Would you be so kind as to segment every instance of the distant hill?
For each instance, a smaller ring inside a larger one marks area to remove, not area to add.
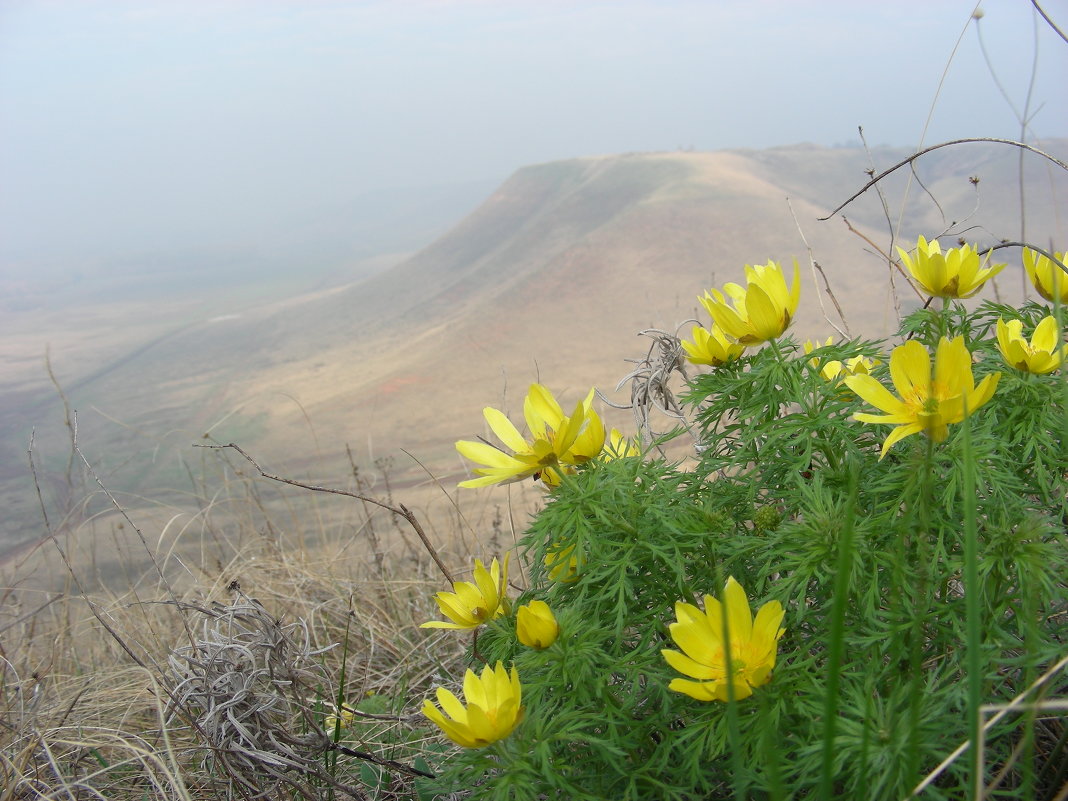
[[[343,446],[350,444],[361,461],[393,453],[402,485],[420,477],[398,449],[408,450],[451,487],[463,472],[452,442],[482,433],[481,407],[491,404],[518,414],[527,384],[540,379],[571,404],[593,384],[609,393],[647,346],[635,333],[647,327],[670,329],[699,313],[696,298],[705,288],[741,278],[743,264],[799,259],[805,284],[794,336],[827,336],[833,329],[822,317],[802,232],[844,309],[852,335],[884,336],[896,326],[884,262],[839,219],[816,221],[866,182],[869,157],[863,150],[802,145],[761,151],[643,153],[584,158],[525,167],[514,174],[463,221],[418,253],[373,277],[198,321],[184,308],[186,322],[154,341],[118,341],[108,362],[93,364],[55,358],[55,368],[79,414],[81,443],[90,459],[99,459],[115,488],[149,494],[187,482],[185,463],[195,459],[190,446],[208,432],[217,442],[237,441],[274,470],[341,482],[348,469]],[[939,206],[914,183],[900,229],[902,245],[949,230],[981,243],[1020,236],[1015,148],[975,144],[936,151],[915,163],[916,175]],[[31,539],[34,497],[23,467],[29,432],[34,425],[50,486],[64,465],[64,433],[54,392],[37,387],[10,390],[4,404],[0,496],[21,522],[0,531],[0,543]],[[1032,241],[1064,245],[1068,176],[1026,157],[1027,231]],[[886,214],[872,190],[843,212],[861,233],[884,249],[890,240]],[[884,185],[891,220],[898,221],[907,168]],[[1012,252],[1000,289],[1007,300],[1019,296],[1018,255]],[[877,171],[910,154],[906,149],[878,149],[871,154]],[[1062,158],[1068,157],[1068,139],[1038,144]],[[901,302],[914,308],[915,298],[902,286]],[[100,316],[88,323],[104,330]]]

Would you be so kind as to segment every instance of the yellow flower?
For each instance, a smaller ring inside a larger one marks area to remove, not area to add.
[[[882,362],[859,354],[844,361],[832,360],[821,366],[818,358],[814,357],[808,361],[814,370],[818,370],[821,376],[828,382],[837,382],[851,375],[868,375],[873,368]],[[809,354],[818,347],[830,346],[833,342],[833,337],[829,337],[824,344],[813,344],[810,340],[805,342],[803,347],[805,353]]]
[[[324,719],[324,729],[328,735],[332,736],[338,728],[344,729],[350,727],[355,715],[355,709],[347,704],[342,704],[339,708],[335,708],[333,712]]]
[[[473,469],[479,477],[458,483],[460,487],[476,487],[516,481],[528,476],[539,478],[550,488],[560,483],[560,471],[597,457],[603,448],[605,436],[603,423],[592,408],[593,390],[577,405],[571,416],[566,416],[552,394],[540,384],[532,384],[524,403],[524,413],[532,440],[528,442],[501,411],[488,407],[484,409],[484,417],[495,434],[513,453],[508,453],[484,442],[457,441],[455,447],[465,458],[486,466]]]
[[[692,341],[682,340],[681,345],[687,354],[687,358],[692,364],[717,367],[738,358],[744,351],[746,346],[740,343],[730,342],[718,325],[713,324],[711,331],[699,326],[694,326],[691,332]]]
[[[1037,253],[1028,248],[1023,249],[1023,265],[1032,283],[1041,296],[1051,302],[1058,300],[1063,305],[1068,305],[1068,279],[1061,267],[1046,256]],[[1066,252],[1053,252],[1057,262],[1065,263]]]
[[[933,373],[929,354],[922,344],[913,339],[894,349],[890,359],[890,374],[900,397],[896,397],[870,375],[856,375],[845,378],[846,385],[866,402],[887,413],[883,415],[860,413],[853,416],[857,421],[898,425],[883,443],[880,460],[894,443],[912,434],[923,431],[935,442],[943,441],[948,436],[948,425],[959,422],[987,402],[992,397],[1002,373],[988,374],[976,387],[972,372],[972,358],[961,336],[951,340],[941,338],[936,350]]]
[[[843,362],[838,360],[828,361],[820,370],[820,375],[829,382],[836,382],[853,375],[868,375],[875,366],[881,364],[881,362],[865,356],[855,356]]]
[[[508,674],[499,660],[494,668],[485,665],[480,678],[470,668],[466,672],[463,687],[466,706],[451,692],[439,687],[436,692],[439,708],[429,699],[424,700],[422,713],[440,728],[451,741],[465,748],[481,748],[508,736],[523,719],[525,710],[521,705],[521,687],[515,666]]]
[[[927,241],[920,235],[914,258],[901,248],[897,249],[908,270],[925,291],[934,296],[946,298],[967,298],[977,293],[986,281],[1001,271],[1007,265],[1001,264],[986,265],[989,255],[981,266],[979,255],[973,247],[966,245],[959,248],[950,248],[944,255],[937,240]]]
[[[734,699],[740,700],[750,696],[754,688],[768,682],[776,661],[777,642],[785,630],[780,627],[785,612],[777,600],[762,605],[754,621],[744,589],[730,576],[724,589],[722,602],[708,595],[704,596],[704,611],[689,603],[677,602],[675,606],[677,621],[669,626],[671,637],[683,652],[666,649],[660,651],[670,667],[698,681],[676,678],[669,685],[669,689],[703,701],[728,699],[728,683],[732,684]],[[730,651],[729,676],[725,646],[729,640]],[[724,619],[728,627],[724,632]]]
[[[555,546],[547,551],[544,561],[546,566],[549,570],[549,579],[565,583],[576,581],[582,564],[575,554],[575,547],[573,544],[562,548]]]
[[[747,287],[743,289],[739,284],[729,283],[723,287],[733,304],[729,305],[723,293],[715,289],[705,293],[699,300],[722,331],[744,345],[752,345],[777,338],[788,328],[796,312],[800,297],[800,285],[799,268],[795,259],[792,285],[788,290],[782,269],[778,263],[770,261],[765,265],[745,266]]]
[[[556,639],[559,633],[559,626],[550,608],[544,601],[534,600],[527,604],[519,607],[517,612],[516,627],[518,639],[522,644],[535,649],[543,649],[549,647]]]
[[[1022,321],[1014,320],[1007,323],[999,318],[997,325],[997,338],[999,348],[1007,364],[1019,370],[1039,375],[1053,372],[1063,363],[1068,353],[1068,345],[1059,345],[1057,324],[1054,317],[1048,315],[1036,327],[1030,342],[1022,335]]]
[[[604,445],[605,433],[602,421],[592,408],[592,401],[596,391],[592,387],[583,401],[577,405],[571,417],[565,417],[561,408],[550,391],[540,384],[533,384],[524,401],[524,415],[529,429],[536,441],[548,441],[561,451],[560,461],[569,464],[580,464],[595,458],[601,453]],[[562,445],[560,431],[578,426],[578,433],[566,448]]]
[[[440,592],[435,595],[435,600],[443,614],[453,622],[431,621],[421,624],[421,628],[464,629],[475,628],[505,613],[505,592],[507,581],[509,554],[506,554],[502,571],[497,559],[493,559],[488,571],[481,560],[475,559],[474,582],[453,582],[453,592]]]
[[[637,456],[641,456],[641,450],[632,440],[625,438],[621,432],[614,428],[612,428],[609,434],[608,441],[605,445],[601,457],[602,460],[607,461],[618,458],[623,458]]]
[[[824,342],[814,342],[811,340],[806,340],[803,346],[804,353],[807,355],[811,354],[816,348],[828,347],[833,344],[833,336],[829,336]],[[813,358],[809,360],[813,368],[818,368],[819,363],[817,358]]]

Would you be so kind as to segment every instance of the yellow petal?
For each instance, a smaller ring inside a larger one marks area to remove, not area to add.
[[[421,711],[425,716],[441,728],[444,729],[448,724],[445,717],[439,709],[428,699],[424,699],[423,705]]]
[[[453,720],[459,722],[466,722],[466,710],[463,705],[455,695],[451,692],[440,686],[436,691],[436,695],[438,703],[444,712]]]
[[[719,600],[707,594],[703,596],[704,610],[702,617],[695,622],[702,627],[702,631],[707,627],[707,638],[713,640],[717,648],[721,648],[723,640],[723,609]]]
[[[762,606],[754,619],[752,635],[752,640],[767,640],[773,642],[777,641],[785,631],[780,627],[786,612],[779,601],[769,601]]]
[[[902,398],[918,394],[925,396],[929,393],[931,385],[931,373],[930,356],[922,344],[915,340],[910,340],[893,350],[890,360],[890,372],[895,387]]]
[[[487,665],[483,668],[481,677],[470,669],[466,671],[463,684],[463,689],[465,700],[469,708],[473,705],[485,707],[489,705],[486,695],[484,684],[488,677],[492,676],[492,668]]]
[[[1052,353],[1058,344],[1058,335],[1057,324],[1055,318],[1051,316],[1047,316],[1037,326],[1032,337],[1031,344],[1036,351],[1043,351]]]
[[[477,488],[497,484],[508,483],[533,474],[534,471],[521,473],[501,471],[493,471],[476,469],[476,473],[482,474],[482,478],[468,479],[458,483],[457,486],[461,488]]]
[[[691,623],[674,623],[669,626],[669,631],[673,640],[688,657],[698,663],[705,665],[714,665],[723,661],[723,650],[722,639],[713,632],[707,620],[702,614],[702,620]]]
[[[999,372],[986,375],[973,392],[968,395],[968,410],[970,414],[982,406],[991,399],[996,389],[1002,374]]]
[[[585,426],[562,458],[567,463],[580,464],[595,458],[600,455],[605,445],[606,435],[604,425],[599,415],[591,409],[587,409],[585,413]]]
[[[420,628],[439,629],[461,630],[473,628],[474,626],[444,621],[430,621],[420,624]]]
[[[880,455],[880,460],[884,458],[890,447],[902,439],[906,437],[924,430],[924,426],[919,423],[908,423],[910,424],[901,425],[893,430],[884,442]]]
[[[707,309],[715,324],[719,327],[728,335],[741,342],[745,342],[747,337],[750,337],[751,331],[747,322],[733,309],[723,303],[709,304]]]
[[[935,361],[935,380],[943,387],[944,391],[954,395],[958,395],[972,390],[974,383],[972,375],[972,365],[971,354],[966,348],[962,335],[950,340],[941,337],[936,350]]]
[[[491,569],[487,570],[481,560],[476,559],[474,571],[475,584],[482,601],[491,614],[496,611],[498,604],[499,570],[499,563],[495,557],[491,565]]]
[[[868,375],[859,375],[845,378],[844,382],[847,387],[872,406],[891,415],[902,415],[907,413],[905,404],[886,389],[879,381]],[[857,420],[861,419],[858,415],[854,415]]]
[[[752,687],[760,686],[770,681],[772,671],[774,663],[762,665],[752,670],[747,673],[748,684]]]
[[[501,411],[487,406],[483,411],[484,417],[496,436],[509,448],[514,451],[522,451],[528,448],[528,444],[508,418]]]
[[[723,595],[723,599],[726,606],[728,630],[725,639],[729,636],[733,651],[739,643],[747,642],[751,637],[752,633],[753,620],[747,597],[744,590],[738,582],[731,576],[727,581]]]
[[[794,258],[794,267],[788,309],[789,313],[787,323],[789,325],[789,320],[793,318],[799,305],[801,289],[800,270],[797,260]],[[832,343],[830,336],[828,339],[828,345]]]
[[[585,411],[583,403],[579,402],[576,406],[571,416],[562,420],[560,429],[556,431],[556,436],[552,448],[553,452],[558,459],[569,451],[582,431],[585,423]]]
[[[683,625],[696,623],[705,619],[705,614],[701,609],[694,605],[680,601],[679,600],[675,605],[675,611],[678,622]]]
[[[536,383],[532,384],[524,401],[524,415],[532,436],[537,437],[544,437],[547,430],[557,430],[564,419],[563,411],[550,391],[542,385]]]
[[[716,692],[721,683],[716,682],[699,682],[676,678],[671,681],[668,686],[669,690],[681,693],[700,701],[705,701],[722,700]]]
[[[1000,316],[996,325],[996,334],[999,348],[1005,358],[1012,363],[1009,354],[1011,349],[1010,344],[1012,340],[1018,337],[1022,328],[1020,321],[1011,321],[1007,324]],[[1013,323],[1020,324],[1014,327]]]
[[[671,649],[662,649],[661,653],[667,663],[677,671],[692,678],[708,680],[722,678],[724,674],[724,668],[718,668],[698,662],[682,653]]]
[[[757,339],[764,341],[774,339],[781,335],[785,329],[783,323],[786,312],[784,304],[777,304],[760,285],[752,286],[748,289],[746,306],[750,326],[753,332],[749,339]]]
[[[498,467],[508,467],[516,464],[515,457],[505,453],[499,449],[482,442],[461,440],[455,443],[455,447],[460,454],[470,461],[489,466]]]

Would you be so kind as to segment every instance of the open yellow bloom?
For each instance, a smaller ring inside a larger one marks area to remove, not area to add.
[[[1022,322],[1018,320],[1006,322],[999,318],[997,325],[997,334],[998,346],[1007,364],[1019,370],[1038,375],[1050,373],[1060,367],[1068,354],[1068,345],[1059,344],[1057,324],[1054,317],[1048,315],[1036,327],[1030,342],[1022,335]]]
[[[481,560],[475,559],[474,582],[453,582],[453,592],[440,592],[435,595],[435,600],[443,614],[451,621],[431,621],[421,624],[421,628],[464,629],[475,628],[505,613],[505,595],[507,580],[509,554],[506,554],[502,572],[497,558],[493,559],[488,571]]]
[[[988,374],[976,387],[972,372],[972,357],[959,335],[951,341],[943,337],[937,346],[932,374],[931,358],[925,347],[913,339],[894,349],[890,358],[890,373],[900,398],[894,396],[880,382],[868,375],[856,375],[845,378],[846,385],[868,403],[887,413],[883,415],[863,413],[854,414],[854,419],[863,422],[894,424],[898,425],[883,443],[880,460],[894,443],[912,434],[923,431],[935,442],[943,441],[948,436],[948,425],[959,422],[988,401],[996,389],[1001,373]]]
[[[681,340],[681,346],[685,351],[690,362],[697,365],[706,365],[717,367],[738,358],[744,351],[746,346],[740,343],[731,342],[724,334],[718,325],[713,324],[711,331],[699,326],[694,326],[691,332],[692,342],[688,340]]]
[[[718,327],[728,336],[745,345],[753,345],[779,337],[790,325],[798,307],[801,287],[798,264],[795,259],[792,286],[787,288],[785,276],[779,264],[771,260],[765,265],[745,265],[746,289],[735,283],[727,283],[723,288],[732,303],[718,290],[714,289],[698,298]]]
[[[485,666],[480,677],[468,668],[466,672],[463,687],[466,706],[451,692],[439,687],[436,692],[439,708],[429,699],[424,700],[421,712],[440,728],[448,738],[461,747],[470,748],[481,748],[508,736],[523,719],[525,710],[521,705],[521,686],[516,669],[512,667],[510,675],[499,660],[495,667]]]
[[[777,643],[785,630],[780,627],[784,616],[782,605],[777,601],[768,602],[761,607],[754,621],[744,589],[730,576],[724,589],[722,602],[708,595],[704,596],[704,612],[692,604],[677,602],[675,606],[677,622],[671,624],[669,630],[672,638],[682,651],[663,649],[661,653],[670,666],[697,681],[675,678],[669,685],[669,689],[703,701],[728,701],[728,684],[733,685],[734,699],[740,700],[752,695],[752,689],[768,682],[776,661]],[[730,676],[728,672],[726,644],[730,642]]]
[[[550,391],[540,384],[532,384],[524,402],[524,414],[532,440],[528,442],[501,411],[488,407],[484,409],[484,417],[494,433],[513,453],[508,453],[484,442],[458,441],[455,448],[467,459],[485,466],[473,470],[480,477],[460,482],[458,487],[476,487],[516,481],[528,476],[539,478],[550,488],[560,483],[560,471],[597,457],[604,447],[605,433],[603,423],[592,407],[594,389],[577,405],[570,416],[566,416]]]
[[[535,600],[518,608],[516,622],[517,637],[523,645],[540,650],[548,647],[558,638],[560,628],[550,608],[544,601]]]
[[[1051,302],[1057,300],[1063,305],[1068,305],[1068,278],[1060,266],[1052,261],[1048,257],[1024,247],[1022,258],[1024,267],[1032,283],[1041,296]],[[1064,264],[1067,252],[1053,252],[1056,260]]]
[[[973,247],[966,245],[959,248],[951,248],[943,254],[937,240],[928,241],[921,235],[918,240],[914,258],[901,248],[897,248],[902,260],[915,280],[931,295],[946,298],[967,298],[977,293],[986,281],[1001,271],[1007,265],[999,264],[985,266],[989,256],[981,265],[979,255]]]

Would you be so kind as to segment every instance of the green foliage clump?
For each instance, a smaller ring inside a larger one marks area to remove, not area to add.
[[[559,622],[560,636],[548,649],[532,650],[517,642],[514,611],[480,628],[470,653],[473,663],[515,665],[522,683],[526,718],[510,736],[486,748],[461,750],[441,764],[438,786],[490,799],[904,798],[981,725],[979,706],[1064,694],[1064,673],[1035,684],[1064,655],[1068,604],[1066,383],[1062,374],[1030,375],[1004,365],[992,334],[997,318],[1022,319],[1028,331],[1051,310],[1031,303],[1018,311],[987,302],[972,310],[948,301],[940,311],[923,309],[904,320],[902,336],[916,339],[932,352],[941,336],[963,335],[974,357],[975,379],[1002,372],[995,396],[937,442],[921,434],[907,437],[879,456],[888,428],[855,421],[854,413],[872,410],[840,381],[821,377],[819,365],[864,354],[877,362],[871,374],[889,386],[889,355],[881,343],[849,341],[804,352],[787,337],[693,379],[685,398],[700,431],[699,460],[694,468],[635,456],[592,462],[562,480],[519,543],[530,586],[512,606],[534,599],[546,600]],[[703,606],[702,595],[721,597],[728,576],[742,584],[754,610],[774,600],[786,609],[773,678],[742,700],[702,702],[668,688],[679,675],[664,660],[677,601]],[[981,757],[985,783],[1004,771],[989,798],[1041,797],[1052,792],[1058,762],[1066,759],[1063,721],[1036,728],[1034,708],[1005,718],[985,732],[985,751],[955,758],[923,791],[926,798],[968,798]],[[562,554],[575,561],[573,573],[558,570]]]

